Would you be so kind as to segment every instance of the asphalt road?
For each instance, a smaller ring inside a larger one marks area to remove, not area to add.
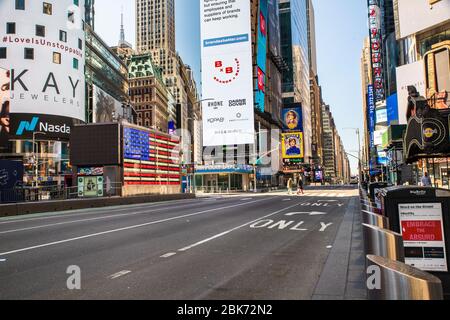
[[[313,293],[351,198],[357,196],[357,190],[313,190],[300,197],[279,193],[205,198],[159,203],[35,215],[0,220],[0,299],[147,299],[158,300],[237,299],[251,300],[282,299],[310,299]],[[66,283],[76,284],[79,269],[81,290],[69,290]]]

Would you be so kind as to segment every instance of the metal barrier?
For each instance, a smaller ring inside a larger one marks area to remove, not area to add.
[[[378,275],[380,279],[373,278],[376,283],[378,279],[378,288],[369,288],[368,293],[369,300],[443,300],[443,291],[441,281],[436,277],[430,274],[400,262],[377,256],[371,255],[367,255],[367,265],[372,268],[374,267],[380,271]]]
[[[371,225],[367,224],[363,224],[363,235],[364,239],[365,253],[373,255],[380,256],[396,261],[405,262],[405,257],[403,241],[402,235],[394,232]]]
[[[384,229],[389,229],[389,218],[380,215],[369,211],[363,210],[361,211],[362,215],[362,220],[363,224],[366,224],[378,227]]]

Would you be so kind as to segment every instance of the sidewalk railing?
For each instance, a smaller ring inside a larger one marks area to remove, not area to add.
[[[361,206],[361,212],[363,224],[363,232],[367,271],[367,282],[368,296],[370,300],[443,300],[443,292],[442,283],[440,279],[430,274],[405,264],[405,253],[403,239],[402,235],[389,230],[390,221],[386,216],[382,215],[381,209],[373,202],[369,198],[364,190],[360,188]]]
[[[78,187],[51,186],[31,187],[20,187],[13,189],[0,191],[0,203],[14,203],[33,202],[59,200],[67,200],[91,197],[96,197],[98,190],[101,190],[102,197],[109,197],[121,195],[122,183],[103,183],[102,189],[97,186],[92,187],[86,186],[82,189]]]

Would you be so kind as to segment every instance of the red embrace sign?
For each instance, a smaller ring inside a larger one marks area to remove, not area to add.
[[[443,241],[442,226],[441,221],[402,221],[403,237],[405,241]]]

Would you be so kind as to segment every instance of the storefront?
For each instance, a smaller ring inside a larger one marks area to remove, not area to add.
[[[195,188],[197,192],[205,192],[209,193],[218,192],[244,191],[248,191],[253,188],[254,170],[252,166],[246,165],[212,165],[208,166],[197,166],[195,170]]]

